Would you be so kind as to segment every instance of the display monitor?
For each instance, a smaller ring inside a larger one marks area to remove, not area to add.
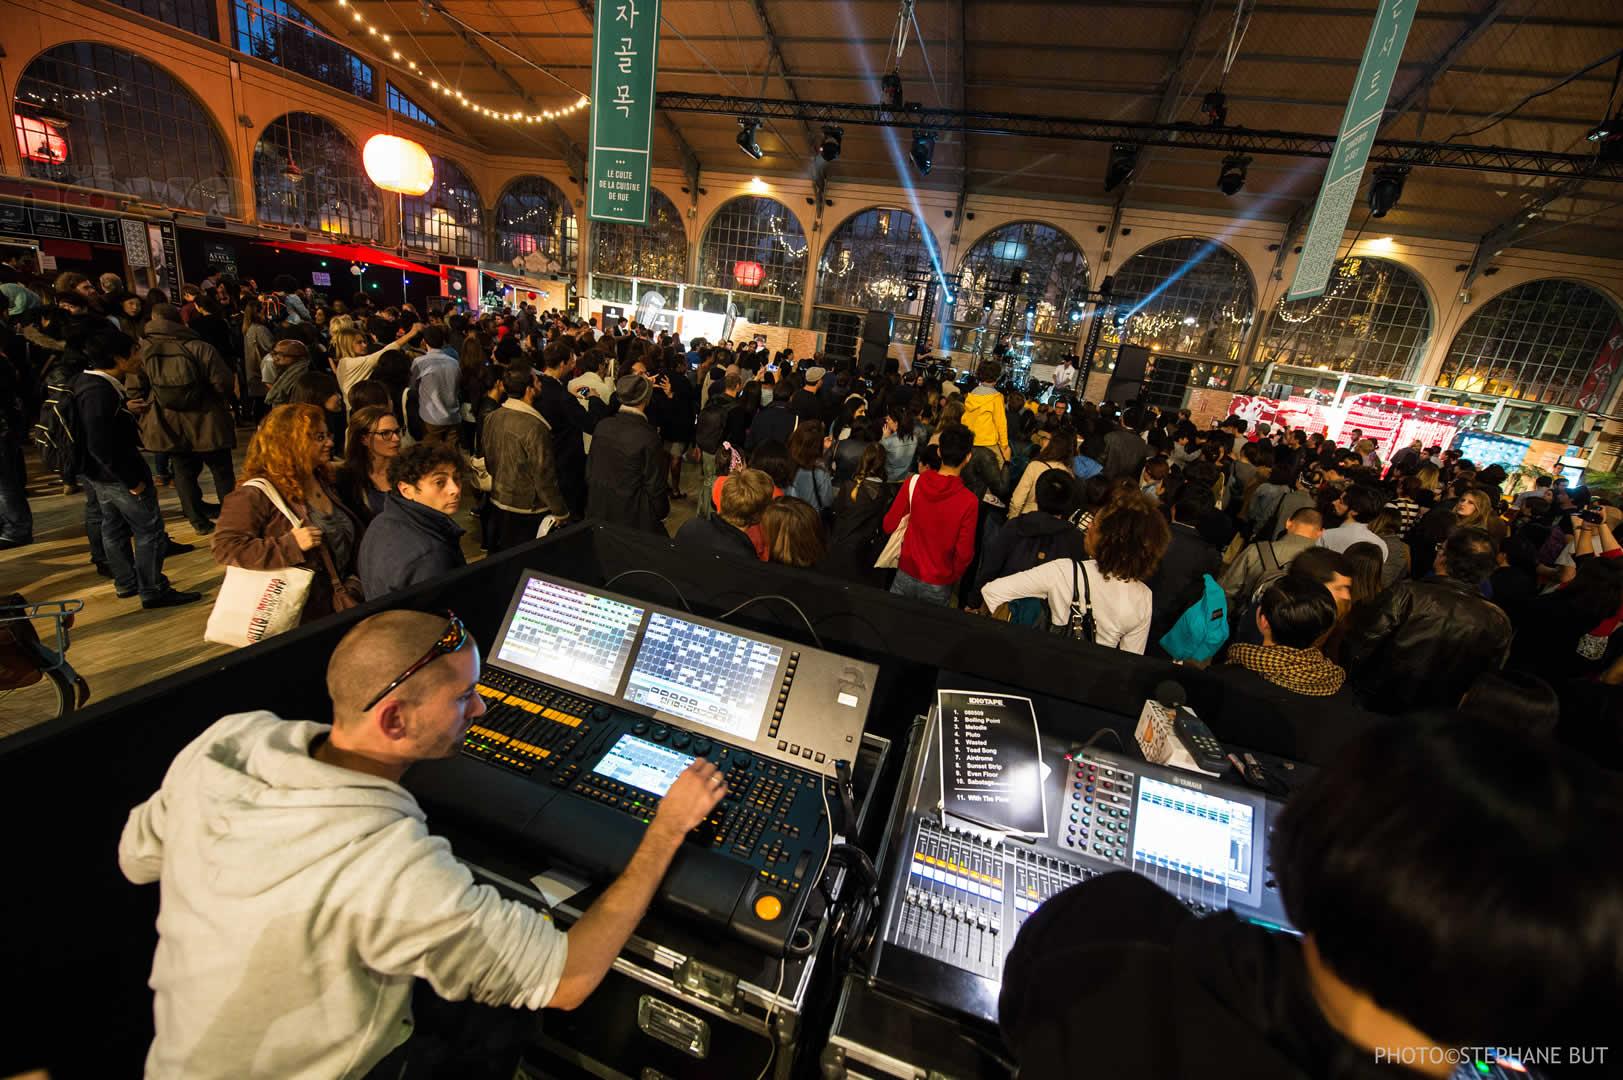
[[[1144,776],[1140,779],[1134,821],[1134,861],[1170,870],[1240,892],[1250,892],[1254,814],[1251,805]]]
[[[662,797],[678,777],[696,758],[629,734],[621,736],[593,768],[592,772]]]
[[[532,576],[526,583],[492,656],[495,661],[523,669],[542,678],[613,696],[619,688],[645,609],[628,603]]]
[[[757,737],[777,686],[777,671],[782,655],[782,648],[655,611],[650,617],[623,695],[624,699],[710,728],[742,742],[752,742]]]

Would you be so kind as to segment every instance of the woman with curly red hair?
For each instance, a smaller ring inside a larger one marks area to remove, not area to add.
[[[336,489],[331,462],[332,439],[322,409],[310,404],[285,404],[270,410],[249,443],[242,482],[225,497],[210,547],[217,564],[261,570],[301,567],[315,574],[301,618],[302,623],[357,604],[362,594],[353,570],[364,523],[344,504]]]

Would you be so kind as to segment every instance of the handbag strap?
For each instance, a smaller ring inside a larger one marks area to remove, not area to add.
[[[262,478],[255,478],[244,482],[243,486],[251,486],[261,491],[292,525],[295,529],[301,527],[303,523],[300,518],[294,515],[273,485],[268,481]]]

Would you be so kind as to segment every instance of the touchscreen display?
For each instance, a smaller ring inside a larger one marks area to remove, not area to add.
[[[509,624],[493,652],[496,661],[522,668],[538,676],[611,695],[618,690],[645,609],[535,577],[527,581]]]
[[[1250,892],[1253,815],[1252,806],[1146,777],[1140,779],[1134,823],[1134,860],[1179,872],[1194,878],[1242,892]]]
[[[644,704],[723,733],[745,743],[755,740],[774,694],[782,648],[656,612],[651,615],[623,696],[629,702]]]
[[[595,773],[638,788],[657,796],[663,796],[683,770],[696,759],[692,756],[680,753],[661,745],[628,734],[622,736],[592,769]]]

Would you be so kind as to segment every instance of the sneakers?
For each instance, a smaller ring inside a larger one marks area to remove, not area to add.
[[[7,550],[27,546],[32,543],[32,540],[18,540],[4,537],[0,537],[0,550]]]
[[[202,599],[202,593],[181,591],[170,588],[153,599],[142,601],[142,607],[146,610],[179,606],[196,602]]]

